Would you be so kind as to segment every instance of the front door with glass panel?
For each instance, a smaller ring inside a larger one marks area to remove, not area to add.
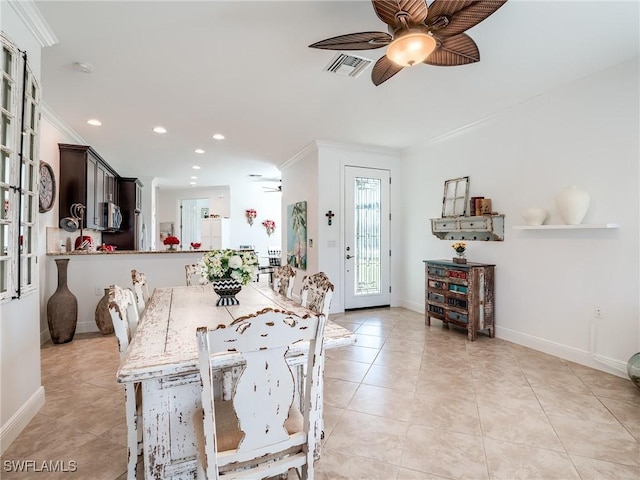
[[[356,167],[345,167],[345,239],[344,243],[345,287],[345,296],[344,303],[345,309],[361,308],[390,305],[390,257],[389,234],[390,227],[389,210],[389,171]]]

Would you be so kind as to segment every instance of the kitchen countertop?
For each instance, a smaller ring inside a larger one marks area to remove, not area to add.
[[[109,252],[101,251],[91,251],[75,250],[71,252],[48,252],[46,256],[79,256],[122,255],[143,254],[141,255],[150,254],[168,254],[193,253],[202,254],[211,250],[172,250],[174,251],[166,250],[147,251],[131,250],[125,250]]]

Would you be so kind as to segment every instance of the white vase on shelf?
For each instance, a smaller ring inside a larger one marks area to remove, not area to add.
[[[590,202],[589,194],[576,186],[571,186],[560,191],[556,197],[556,203],[560,217],[566,225],[577,225],[581,223],[588,210]]]
[[[548,213],[546,209],[538,207],[529,207],[523,211],[522,216],[526,224],[532,226],[538,226],[543,224],[547,217]]]

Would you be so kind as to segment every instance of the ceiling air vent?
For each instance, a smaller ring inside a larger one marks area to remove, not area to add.
[[[371,64],[371,60],[361,57],[354,56],[341,53],[338,53],[326,67],[323,70],[343,76],[356,77],[360,74]]]

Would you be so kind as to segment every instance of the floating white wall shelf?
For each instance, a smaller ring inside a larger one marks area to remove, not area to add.
[[[604,224],[589,224],[567,225],[546,225],[528,226],[530,225],[515,226],[511,227],[515,230],[559,230],[582,229],[615,229],[619,228],[619,224],[609,223]]]

